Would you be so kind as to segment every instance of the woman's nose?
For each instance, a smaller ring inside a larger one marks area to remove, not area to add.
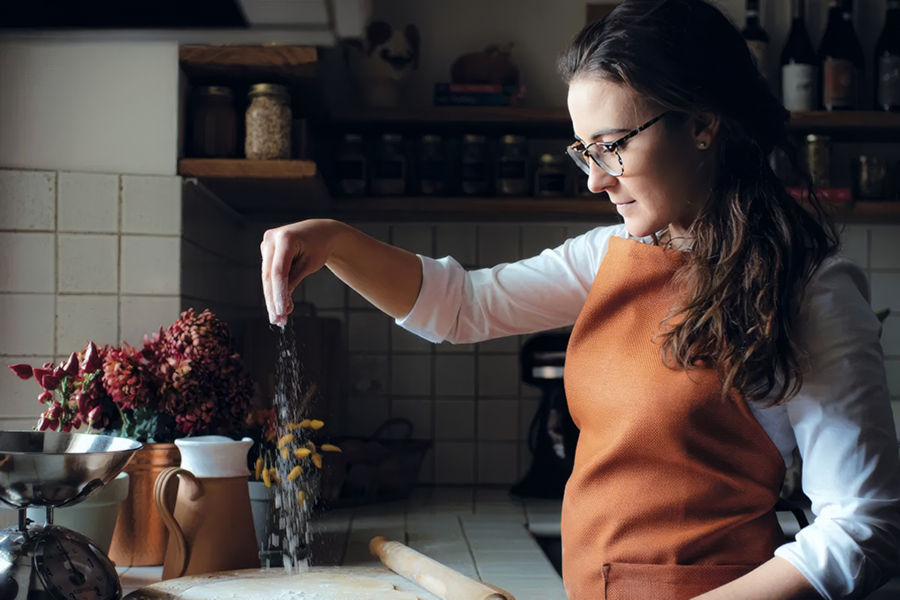
[[[592,161],[589,161],[590,167],[590,171],[587,184],[588,189],[593,193],[598,194],[607,190],[615,185],[618,178],[608,174],[608,173]]]

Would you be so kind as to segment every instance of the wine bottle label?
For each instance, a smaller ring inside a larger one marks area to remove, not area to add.
[[[878,66],[878,72],[879,73],[877,107],[879,108],[900,106],[900,56],[896,55],[883,55],[879,57]]]
[[[783,65],[782,70],[783,103],[786,109],[793,111],[810,111],[815,109],[816,89],[816,68],[812,65],[793,63]]]
[[[856,108],[856,92],[857,84],[854,66],[849,60],[829,58],[825,59],[823,67],[824,79],[823,84],[823,103],[826,109],[843,108]]]
[[[757,66],[761,74],[766,78],[768,44],[766,42],[758,40],[747,40],[747,44],[753,56]]]

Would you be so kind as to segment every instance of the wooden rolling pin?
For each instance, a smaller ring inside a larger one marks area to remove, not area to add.
[[[391,570],[412,581],[444,600],[515,600],[514,596],[505,590],[472,579],[396,541],[390,541],[381,536],[377,536],[371,539],[369,546],[370,552]]]

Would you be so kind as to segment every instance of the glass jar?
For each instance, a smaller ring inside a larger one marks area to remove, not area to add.
[[[563,157],[547,153],[542,155],[539,160],[539,164],[535,172],[535,196],[561,196],[565,195],[566,187],[566,174],[565,163]]]
[[[245,156],[249,159],[289,159],[291,155],[291,122],[292,118],[289,95],[286,87],[278,84],[261,83],[252,85],[248,94],[250,102],[246,110],[245,121]]]
[[[528,194],[528,180],[527,167],[528,149],[527,140],[524,136],[514,135],[504,135],[500,140],[500,144],[498,152],[497,175],[497,194],[507,196],[520,196]]]
[[[378,195],[401,195],[405,193],[405,187],[407,167],[402,135],[394,133],[385,133],[380,138],[376,146],[374,155],[370,186],[373,194]]]
[[[831,165],[830,144],[830,137],[818,134],[810,134],[806,136],[806,155],[808,170],[814,186],[820,188],[829,187],[831,183],[830,176]]]
[[[232,90],[223,86],[202,86],[195,90],[192,104],[190,138],[190,155],[194,157],[209,158],[235,157],[238,153],[237,142],[237,117]]]
[[[441,195],[446,193],[447,171],[447,161],[442,137],[438,135],[427,134],[420,137],[417,155],[417,193],[424,195]]]
[[[357,196],[364,195],[366,191],[367,171],[367,160],[362,136],[358,134],[344,134],[340,153],[337,158],[337,175],[336,180],[337,194],[345,196]]]
[[[475,196],[489,194],[490,186],[488,163],[488,148],[485,136],[478,134],[467,134],[463,136],[461,155],[461,190],[464,195]]]

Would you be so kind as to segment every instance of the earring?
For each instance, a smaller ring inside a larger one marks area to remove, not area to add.
[[[698,143],[699,150],[700,149],[706,149],[707,145],[707,143],[702,141]]]

